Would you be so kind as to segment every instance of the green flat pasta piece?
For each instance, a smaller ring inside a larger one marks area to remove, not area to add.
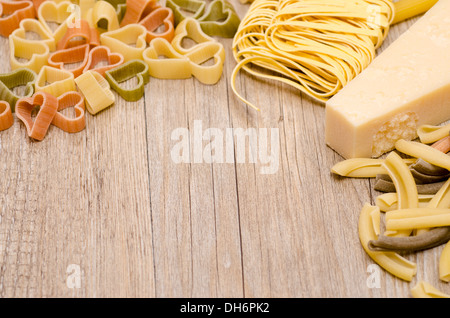
[[[166,6],[172,10],[174,14],[174,21],[176,25],[186,18],[190,17],[194,19],[197,19],[202,16],[205,10],[206,5],[206,1],[196,0],[166,0]],[[192,14],[188,14],[188,12]]]
[[[214,0],[208,7],[206,11],[202,16],[197,19],[198,20],[203,31],[207,34],[211,36],[217,36],[227,38],[232,38],[235,34],[238,28],[240,23],[240,19],[234,10],[234,9],[229,3],[224,0]]]
[[[117,67],[112,69],[105,72],[105,77],[109,83],[112,89],[118,93],[121,97],[128,101],[135,101],[139,100],[143,95],[145,90],[145,86],[149,81],[149,77],[150,79],[148,64],[141,60],[135,59],[127,62]],[[137,83],[134,87],[130,88],[124,88],[119,84],[126,81],[134,77],[137,77]]]
[[[0,99],[9,103],[13,114],[15,111],[15,106],[18,99],[22,97],[29,97],[33,95],[34,91],[34,84],[37,78],[37,74],[30,69],[24,68],[20,68],[8,73],[0,74]],[[20,96],[14,93],[13,88],[24,85],[25,85],[25,90],[24,94]]]

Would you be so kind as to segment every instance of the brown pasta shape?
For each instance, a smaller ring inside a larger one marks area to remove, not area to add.
[[[406,252],[414,252],[432,248],[444,244],[450,240],[450,227],[437,227],[417,235],[402,237],[393,237],[382,235],[378,236],[377,240],[372,240],[368,242],[368,248],[373,251],[383,251]]]

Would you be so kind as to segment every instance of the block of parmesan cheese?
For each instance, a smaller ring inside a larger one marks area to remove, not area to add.
[[[394,42],[374,59],[372,63],[326,103],[326,144],[345,158],[366,157],[377,157],[393,149],[396,141],[402,138],[408,140],[416,138],[416,129],[423,124],[438,125],[450,119],[450,0],[441,0],[425,14]]]

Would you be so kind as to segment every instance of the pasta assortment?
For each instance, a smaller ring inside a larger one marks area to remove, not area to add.
[[[131,1],[117,1],[120,5],[105,1],[79,1],[83,19],[81,28],[69,27],[71,1],[41,1],[31,10],[31,2],[23,1],[17,4],[0,1],[4,7],[27,5],[20,9],[24,17],[1,35],[9,37],[11,73],[0,75],[0,114],[0,131],[12,126],[12,113],[16,110],[17,116],[25,125],[29,136],[37,141],[44,138],[50,125],[72,133],[85,129],[85,108],[92,116],[113,105],[115,101],[114,91],[127,101],[135,101],[141,98],[150,75],[159,78],[187,78],[194,76],[204,84],[215,84],[221,77],[225,55],[224,47],[208,35],[233,37],[232,52],[236,65],[231,75],[231,88],[239,99],[253,108],[259,109],[239,94],[236,85],[237,74],[242,70],[257,77],[277,81],[293,87],[320,103],[327,101],[369,65],[388,34],[391,25],[416,13],[412,11],[398,16],[392,0],[239,0],[250,5],[248,12],[241,22],[233,10],[224,1],[215,0],[207,12],[199,11],[197,19],[184,17],[173,26],[172,10],[158,7],[153,0]],[[386,193],[377,198],[375,205],[365,204],[360,212],[358,234],[364,251],[378,264],[391,274],[406,281],[411,281],[417,273],[417,265],[406,258],[402,253],[429,249],[445,244],[439,263],[439,276],[442,281],[450,282],[450,155],[450,126],[421,126],[418,131],[420,142],[400,140],[395,144],[397,150],[410,158],[403,158],[393,152],[384,159],[354,158],[336,164],[331,172],[344,177],[361,178],[376,178],[375,189]],[[448,297],[427,283],[421,282],[410,291],[416,297]],[[11,94],[11,87],[32,83],[31,89],[21,99]],[[187,52],[181,45],[181,40],[188,36],[197,40],[198,44]],[[138,77],[138,84],[131,90],[122,89],[119,84],[133,77]],[[74,106],[77,118],[67,118],[59,111]],[[39,41],[26,40],[25,34],[29,30],[41,36]],[[81,62],[79,69],[65,70],[64,64]],[[163,23],[168,34],[152,33]],[[32,121],[32,111],[35,105],[41,106],[36,119]],[[201,65],[210,58],[216,62],[212,67]],[[178,5],[192,5],[191,1],[172,1]],[[48,26],[50,22],[61,24],[54,31]],[[100,67],[95,64],[106,59],[108,66]],[[385,232],[382,233],[382,215],[385,220]],[[73,40],[84,38],[84,46]],[[14,78],[22,73],[20,80]],[[204,7],[207,2],[198,2]],[[162,54],[168,59],[159,59]],[[229,22],[218,22],[224,18]],[[77,87],[83,94],[76,93]]]
[[[9,56],[11,72],[0,75],[0,131],[11,128],[11,117],[19,100],[37,95],[38,101],[42,101],[40,107],[46,110],[40,113],[38,122],[33,124],[29,117],[30,100],[25,100],[21,107],[22,116],[17,118],[25,124],[30,139],[42,141],[51,123],[68,132],[77,132],[85,128],[84,109],[93,116],[115,104],[117,95],[129,103],[143,98],[150,76],[177,79],[194,77],[203,84],[214,85],[221,79],[225,60],[225,47],[216,37],[232,37],[240,20],[232,5],[225,0],[214,0],[210,2],[203,0],[173,0],[187,10],[193,2],[201,4],[202,11],[198,19],[186,16],[174,23],[174,11],[167,6],[163,6],[156,0],[80,0],[36,1],[22,0],[14,2],[0,0],[0,35],[9,39]],[[68,92],[80,92],[83,98],[82,109],[77,98],[70,94],[59,103],[55,99]],[[75,110],[76,117],[71,119],[61,115],[58,111],[70,107]],[[22,85],[26,86],[25,94],[17,97],[11,89]],[[184,47],[183,40],[188,38],[196,43],[188,49]],[[125,83],[134,78],[137,84]],[[157,52],[155,48],[164,48]]]
[[[360,212],[358,231],[361,244],[367,255],[388,272],[401,279],[410,282],[416,274],[416,265],[407,260],[404,255],[445,245],[439,258],[439,279],[444,282],[450,282],[450,160],[449,151],[450,131],[447,126],[422,126],[418,128],[420,141],[406,141],[402,139],[396,143],[396,149],[383,158],[376,159],[358,158],[348,159],[338,163],[331,169],[332,173],[343,177],[372,178],[384,182],[384,186],[374,189],[385,192],[376,198],[375,205],[366,203]],[[420,281],[411,290],[411,296],[416,297],[450,297],[438,290],[428,283]],[[416,173],[420,172],[420,178]],[[384,221],[383,226],[381,215]]]

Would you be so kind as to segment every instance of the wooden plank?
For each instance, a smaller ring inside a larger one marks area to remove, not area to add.
[[[322,297],[409,297],[412,286],[422,278],[448,294],[448,285],[439,281],[437,266],[442,247],[408,256],[418,267],[417,276],[412,283],[403,282],[380,270],[380,288],[367,285],[373,263],[360,246],[357,230],[359,212],[365,202],[374,203],[378,194],[370,180],[340,178],[330,173],[330,167],[343,159],[324,144],[324,107],[290,87],[273,81],[257,79],[242,71],[237,78],[237,87],[244,97],[262,107],[259,113],[243,104],[233,93],[230,86],[230,77],[235,64],[231,54],[231,39],[217,39],[226,46],[226,58],[222,79],[215,85],[204,85],[194,78],[183,80],[162,80],[151,78],[143,99],[135,103],[125,102],[117,95],[116,105],[95,116],[88,115],[86,131],[69,135],[52,126],[43,142],[31,142],[26,135],[25,128],[17,119],[13,127],[0,135],[0,297]],[[177,162],[175,150],[180,134],[188,134],[188,162]],[[413,19],[393,27],[380,52],[413,23]],[[248,138],[243,148],[239,135],[253,130],[261,144],[251,144]],[[275,151],[273,170],[262,174],[269,151]],[[9,53],[7,39],[0,37],[0,56],[6,59]],[[209,148],[215,139],[222,142],[223,156]],[[240,16],[244,16],[249,6],[232,1]],[[8,63],[1,63],[0,72],[10,71]],[[208,128],[217,133],[214,138],[207,135]],[[233,136],[231,145],[226,143],[229,132]],[[254,162],[249,157],[249,150],[255,151]],[[79,284],[74,279],[79,274]]]
[[[67,134],[52,125],[45,139],[41,142],[33,142],[28,138],[24,127],[16,117],[14,126],[1,134],[2,177],[0,182],[2,211],[0,225],[0,294],[5,297],[98,296],[154,296],[154,290],[151,218],[150,212],[146,130],[143,101],[132,103],[125,102],[117,94],[114,106],[95,116],[87,115],[87,128],[78,134]],[[9,53],[6,39],[1,38],[1,56],[7,57]],[[66,281],[80,274],[80,285],[68,285]],[[10,71],[8,63],[1,63],[1,72]]]
[[[166,81],[151,79],[145,96],[149,165],[150,195],[151,201],[154,255],[155,281],[155,296],[160,297],[172,297],[191,296],[192,280],[192,249],[190,203],[189,178],[189,166],[182,164],[172,164],[170,152],[171,136],[171,131],[176,128],[185,126],[187,122],[187,115],[184,109],[184,81],[180,80],[172,82],[170,86]],[[174,87],[181,88],[180,91],[174,91]]]
[[[186,80],[152,80],[149,85],[149,91],[158,93],[146,95],[146,105],[151,105],[152,111],[146,113],[149,127],[159,127],[149,130],[148,140],[152,140],[150,164],[151,178],[153,219],[155,231],[155,247],[157,258],[156,262],[163,261],[156,274],[168,278],[161,286],[157,286],[157,294],[166,297],[185,295],[196,297],[235,297],[240,295],[242,290],[240,281],[242,276],[241,269],[237,209],[234,184],[229,178],[235,179],[234,166],[226,166],[205,162],[204,147],[207,143],[202,140],[204,131],[210,128],[220,129],[227,120],[227,79],[225,75],[215,86],[203,85],[194,78]],[[171,156],[172,150],[179,141],[177,130],[186,131],[189,145],[189,162],[176,163]],[[173,197],[188,203],[179,209],[171,207],[166,209],[165,204]],[[170,227],[166,220],[175,220],[181,216],[180,227]],[[194,138],[200,141],[197,154],[194,148]],[[192,277],[186,278],[180,273],[191,273]],[[195,127],[198,127],[198,137],[194,136]],[[193,156],[200,156],[200,162]],[[218,125],[211,125],[214,120]],[[218,173],[221,178],[214,178]]]
[[[88,268],[89,295],[103,297],[129,297],[154,296],[153,252],[152,243],[151,212],[149,193],[149,180],[144,100],[133,103],[125,102],[116,93],[116,105],[90,119],[89,123],[87,150],[88,148],[85,182],[86,191],[88,196],[85,211],[89,213],[85,221],[89,230],[86,242]]]
[[[193,295],[212,297],[242,297],[242,275],[238,211],[235,168],[233,164],[226,163],[227,152],[229,148],[223,143],[223,156],[219,150],[211,149],[214,138],[221,142],[225,142],[226,129],[229,125],[228,107],[228,74],[225,70],[220,81],[214,85],[205,85],[196,80],[187,81],[194,86],[188,87],[188,91],[195,94],[190,100],[195,102],[187,105],[189,121],[188,126],[191,133],[201,124],[200,132],[204,139],[197,151],[194,145],[192,156],[199,155],[198,150],[202,151],[203,163],[196,164],[193,157],[190,167],[190,190],[192,225],[192,237],[198,244],[193,252],[194,268],[194,278]],[[231,39],[221,40],[229,53],[231,47]],[[209,136],[208,131],[221,132],[216,136]],[[227,55],[228,59],[232,56]]]

